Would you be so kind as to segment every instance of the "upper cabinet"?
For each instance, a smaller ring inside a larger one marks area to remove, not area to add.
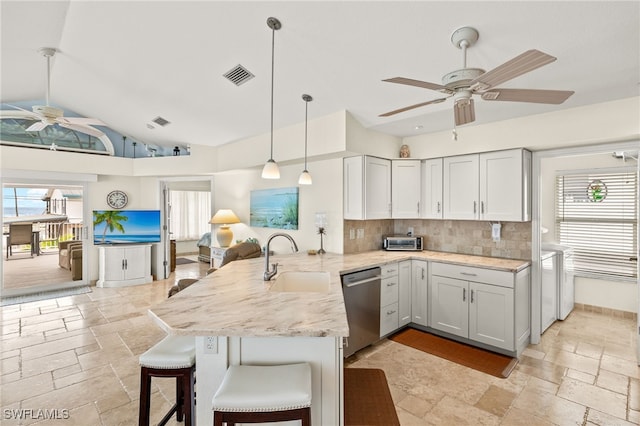
[[[365,219],[391,219],[391,160],[368,156],[344,157],[343,170],[343,193],[344,219],[360,220]]]
[[[443,219],[443,159],[441,158],[422,160],[421,175],[421,185],[422,189],[421,200],[421,217],[427,219]]]
[[[392,218],[420,218],[420,207],[421,187],[420,183],[421,177],[421,160],[402,160],[391,160],[392,172],[391,176],[392,188],[391,192],[392,200]]]
[[[444,170],[444,219],[457,219],[497,221],[530,221],[530,186],[531,152],[521,149],[509,150],[458,156],[444,158],[443,166]]]

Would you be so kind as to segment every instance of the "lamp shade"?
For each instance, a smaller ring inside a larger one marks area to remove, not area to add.
[[[211,219],[209,223],[214,224],[229,224],[240,223],[239,219],[231,209],[219,209]]]
[[[309,172],[305,169],[301,174],[299,178],[298,183],[301,185],[311,185],[312,183],[312,178]]]
[[[265,164],[262,173],[261,177],[264,179],[279,179],[280,175],[279,168],[277,164],[273,159],[269,159]]]
[[[229,229],[229,224],[240,223],[239,219],[231,209],[219,209],[216,213],[211,219],[209,223],[214,224],[220,224],[219,231],[215,234],[220,247],[229,247],[233,239],[233,232]]]

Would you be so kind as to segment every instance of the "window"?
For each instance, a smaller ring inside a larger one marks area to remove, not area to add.
[[[560,243],[574,248],[575,274],[589,277],[632,281],[637,278],[637,235],[638,177],[635,170],[626,170],[613,172],[599,172],[561,175],[556,177],[556,235],[560,236]]]
[[[201,238],[203,234],[210,231],[211,207],[211,199],[210,192],[202,191],[194,191],[172,190],[170,192],[171,218],[171,238],[178,240],[197,240]]]

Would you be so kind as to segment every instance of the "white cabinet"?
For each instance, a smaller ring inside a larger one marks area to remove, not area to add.
[[[399,268],[398,262],[382,266],[381,271],[380,313],[380,336],[381,338],[397,330],[399,326],[399,278],[398,274]]]
[[[392,172],[391,176],[392,188],[391,194],[392,198],[392,218],[420,218],[421,178],[421,160],[402,160],[391,160]]]
[[[101,246],[99,249],[99,278],[97,282],[97,287],[116,287],[143,284],[154,281],[151,272],[151,244],[142,244],[140,245],[114,246]]]
[[[422,160],[421,175],[421,217],[427,219],[441,219],[443,216],[443,159],[441,158]]]
[[[427,261],[419,260],[411,260],[411,322],[423,326],[428,326],[428,284]]]
[[[530,310],[529,305],[530,282],[529,267],[516,273],[473,267],[433,262],[431,266],[430,293],[430,327],[472,341],[513,352],[519,353],[526,347],[530,333]]]
[[[360,220],[365,219],[386,219],[391,218],[391,160],[368,156],[346,157],[343,161],[343,213],[344,219]]]
[[[530,220],[530,196],[531,152],[521,149],[508,150],[484,153],[480,154],[479,159],[480,182],[479,193],[480,204],[479,209],[479,218],[485,220],[526,221]]]
[[[466,219],[468,220],[477,219],[479,190],[478,186],[479,168],[479,158],[478,154],[471,154],[444,158],[444,177],[443,181],[444,213],[443,217],[446,219]]]
[[[400,328],[409,324],[412,320],[412,265],[413,261],[409,260],[399,262],[398,276],[399,288],[399,320],[398,327]]]
[[[531,152],[521,149],[508,150],[458,156],[444,158],[443,166],[444,170],[443,188],[444,204],[444,219],[450,219],[524,221],[530,220],[530,184]]]

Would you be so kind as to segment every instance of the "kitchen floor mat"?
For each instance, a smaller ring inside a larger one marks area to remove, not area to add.
[[[176,259],[176,265],[181,265],[193,263],[196,263],[196,261],[186,258],[180,257]]]
[[[516,366],[518,359],[461,343],[445,338],[411,328],[407,328],[389,337],[390,340],[403,344],[470,368],[501,378],[507,378]]]
[[[400,424],[390,392],[384,371],[380,369],[360,368],[344,368],[344,375],[345,426],[400,426]]]

